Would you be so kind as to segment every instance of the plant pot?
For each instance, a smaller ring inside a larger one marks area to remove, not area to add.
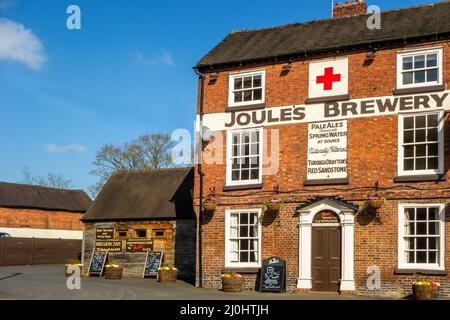
[[[416,300],[428,300],[437,299],[439,295],[439,288],[441,287],[435,286],[436,287],[430,286],[413,285],[413,294]]]
[[[227,278],[223,277],[222,280],[222,290],[225,292],[241,292],[242,290],[243,282],[243,278]]]
[[[65,276],[68,277],[72,275],[73,275],[73,271],[70,271],[69,273],[68,266],[65,266]],[[77,267],[80,269],[80,276],[82,276],[83,272],[83,267],[81,266]]]
[[[123,268],[117,268],[109,267],[105,267],[105,279],[122,279],[123,272]]]
[[[175,283],[177,279],[178,270],[159,270],[158,273],[158,281],[162,283]]]
[[[382,207],[384,203],[385,202],[381,199],[376,199],[378,200],[368,200],[368,206],[372,207],[370,208],[378,209]]]
[[[204,203],[203,206],[203,208],[205,211],[212,212],[216,209],[217,205],[216,203]]]
[[[277,203],[276,202],[272,203],[268,203],[267,202],[266,207],[268,211],[276,212],[280,211],[281,207],[281,203]]]

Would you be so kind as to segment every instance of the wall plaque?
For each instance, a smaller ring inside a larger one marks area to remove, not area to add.
[[[114,237],[114,228],[97,228],[96,231],[96,239],[104,240],[105,239],[113,239]]]
[[[96,241],[95,244],[95,250],[98,251],[121,252],[122,252],[122,241],[118,240],[114,240],[108,241],[103,240],[101,241]]]
[[[152,251],[153,249],[153,240],[145,239],[130,239],[126,241],[126,252],[143,252]]]
[[[314,218],[313,223],[319,224],[330,223],[339,223],[339,218],[334,212],[328,211],[321,211],[323,212],[319,212]]]
[[[310,123],[308,126],[308,150],[307,173],[307,179],[312,180],[347,179],[347,132],[348,134],[347,119],[340,121],[335,121],[316,123]]]

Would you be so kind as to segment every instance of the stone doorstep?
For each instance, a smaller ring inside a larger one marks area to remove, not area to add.
[[[295,294],[302,293],[321,294],[326,295],[338,295],[336,294],[342,295],[346,295],[357,296],[357,292],[355,291],[350,291],[348,290],[336,292],[328,292],[314,291],[310,289],[295,288],[291,291]]]

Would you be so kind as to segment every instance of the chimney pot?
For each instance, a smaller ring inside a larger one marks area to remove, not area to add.
[[[365,0],[356,0],[355,2],[352,0],[348,0],[347,1],[344,6],[343,2],[338,2],[334,8],[333,9],[333,17],[347,17],[354,16],[363,15],[368,13],[367,8],[367,6]]]

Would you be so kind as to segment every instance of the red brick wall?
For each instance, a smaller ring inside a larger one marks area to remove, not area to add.
[[[83,226],[80,220],[83,214],[79,213],[76,213],[60,211],[52,211],[33,209],[0,208],[0,226],[7,228],[22,228],[45,229],[68,230],[83,230]]]
[[[337,2],[333,9],[333,17],[341,17],[357,15],[366,14],[367,12],[367,5],[365,1],[366,0],[347,0],[349,1],[340,2],[342,1]]]
[[[383,288],[379,294],[409,293],[411,276],[393,275],[397,262],[397,202],[450,203],[450,181],[414,183],[394,183],[394,178],[397,174],[397,116],[379,116],[348,120],[348,158],[349,186],[331,186],[303,187],[307,171],[307,124],[273,126],[269,129],[280,129],[280,170],[277,175],[263,177],[264,190],[222,191],[226,178],[226,164],[207,164],[203,165],[205,194],[214,186],[219,204],[215,214],[204,216],[203,267],[205,286],[220,286],[220,274],[224,264],[224,246],[225,236],[224,209],[247,208],[258,208],[273,195],[273,189],[278,185],[286,205],[280,214],[280,221],[262,227],[262,258],[277,255],[287,260],[288,287],[293,289],[298,273],[298,218],[295,213],[295,207],[314,196],[337,196],[361,206],[376,181],[387,190],[380,192],[388,198],[391,208],[379,210],[381,224],[372,218],[357,216],[355,228],[355,278],[359,294],[375,294],[364,289],[367,277],[366,272],[368,266],[375,264],[381,268]],[[396,86],[396,68],[398,47],[379,51],[375,60],[369,65],[364,63],[367,52],[358,52],[340,55],[349,57],[349,92],[353,99],[391,95]],[[266,69],[266,108],[302,104],[308,94],[308,75],[309,61],[295,61],[289,74],[282,74],[282,64],[259,66],[247,69]],[[220,71],[217,81],[206,80],[204,110],[206,114],[224,112],[228,102],[228,74],[232,70]],[[446,84],[450,86],[450,42],[421,45],[427,48],[433,45],[444,46],[444,75]],[[445,125],[445,173],[449,171],[450,157],[450,124],[447,113]],[[447,209],[446,236],[446,268],[450,269],[450,214]],[[444,292],[450,295],[449,277],[440,277]],[[199,193],[199,178],[197,174],[195,188],[197,202]],[[249,275],[248,286],[253,287],[255,275]],[[226,154],[226,137],[223,133],[224,141],[223,154]]]

